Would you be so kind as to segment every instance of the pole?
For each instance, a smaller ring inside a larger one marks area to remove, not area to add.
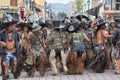
[[[45,22],[46,20],[46,5],[45,7]]]
[[[88,7],[88,19],[89,17],[89,12],[90,0],[87,1]]]
[[[111,0],[111,11],[112,9],[112,4],[113,0]]]
[[[89,3],[88,5],[88,12],[89,10]],[[88,13],[88,19],[89,17],[89,11]]]
[[[45,15],[45,22],[46,20],[46,7],[47,3],[46,0],[45,0],[44,7],[45,13],[44,11]]]

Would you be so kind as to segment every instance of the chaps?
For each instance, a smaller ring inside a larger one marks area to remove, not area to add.
[[[55,50],[52,49],[50,52],[49,60],[50,62],[52,73],[54,75],[58,74],[58,71],[56,65],[56,60],[55,56],[56,56]]]

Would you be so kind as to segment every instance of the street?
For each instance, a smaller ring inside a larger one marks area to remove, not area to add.
[[[105,73],[96,73],[86,70],[83,71],[85,72],[81,75],[63,75],[63,73],[60,73],[56,76],[52,76],[50,71],[46,72],[45,76],[44,77],[40,77],[39,72],[36,72],[34,77],[33,78],[29,78],[25,72],[22,72],[21,76],[17,79],[8,79],[11,80],[120,80],[120,75],[117,75],[113,73],[115,72],[111,69],[107,70],[106,69]],[[0,79],[1,80],[1,77]]]

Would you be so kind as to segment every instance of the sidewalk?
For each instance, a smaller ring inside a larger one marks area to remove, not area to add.
[[[26,73],[24,72],[22,72],[21,76],[17,79],[9,79],[12,80],[120,80],[120,75],[117,75],[113,73],[115,72],[111,69],[107,70],[106,69],[105,73],[97,73],[91,72],[87,70],[86,69],[82,75],[63,75],[63,73],[59,73],[57,76],[53,76],[51,75],[51,71],[46,72],[45,76],[43,77],[42,78],[39,74],[39,72],[36,72],[34,77],[32,78],[28,77]],[[1,77],[0,79],[1,80]]]

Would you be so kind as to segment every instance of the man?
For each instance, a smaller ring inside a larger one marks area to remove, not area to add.
[[[30,35],[29,39],[31,44],[30,51],[31,52],[33,53],[33,62],[32,73],[33,74],[29,75],[33,77],[35,72],[35,69],[38,62],[39,64],[38,68],[41,75],[42,76],[44,76],[45,71],[44,60],[44,53],[45,55],[43,47],[44,45],[43,39],[43,35],[40,30],[41,28],[41,26],[40,26],[36,24],[36,25],[33,26],[33,30],[32,31],[33,33],[34,34]]]
[[[112,69],[115,69],[115,58],[114,54],[116,53],[116,49],[114,45],[113,47],[112,41],[112,37],[108,42],[109,44],[108,45],[110,56],[111,61],[112,65]],[[111,21],[109,27],[109,34],[114,35],[115,35],[115,33],[117,29],[117,25],[115,21]]]
[[[48,47],[47,42],[49,35],[52,31],[52,29],[53,25],[51,20],[46,20],[45,23],[45,27],[42,29],[44,41],[45,43],[44,48],[46,52],[46,54],[45,61],[47,69],[49,66],[50,68],[49,59],[49,55],[50,51]]]
[[[54,31],[53,31],[49,34],[48,39],[46,42],[46,44],[47,44],[50,51],[49,56],[49,60],[51,65],[52,73],[54,76],[58,74],[58,73],[57,66],[58,68],[57,64],[59,61],[61,65],[62,63],[62,68],[65,74],[69,71],[68,70],[66,66],[66,62],[65,51],[64,53],[66,39],[64,33],[60,30],[62,30],[63,26],[58,25],[58,27],[57,25],[55,29],[54,27]]]
[[[90,63],[89,67],[92,66],[92,67],[96,73],[103,73],[106,67],[107,60],[106,62],[107,58],[106,49],[105,43],[105,39],[111,38],[112,36],[111,34],[110,36],[106,30],[106,28],[105,23],[106,23],[103,19],[99,19],[97,22],[97,26],[96,24],[97,28],[95,34],[95,44],[94,49],[95,55],[96,55],[94,60]]]
[[[113,35],[113,40],[112,40],[115,48],[116,50],[114,55],[115,61],[115,74],[120,74],[120,24],[115,32],[114,37]]]
[[[92,53],[91,55],[92,50],[91,52],[93,45],[94,40],[93,42],[94,37],[93,32],[93,30],[88,26],[90,26],[90,22],[88,21],[84,21],[83,24],[84,33],[87,35],[90,41],[90,43],[89,45],[86,41],[85,44],[85,50],[86,48],[85,52],[86,50],[86,54],[87,60],[86,58],[85,68],[86,66],[86,69],[89,64],[91,59]]]
[[[3,71],[3,67],[4,67],[4,71],[3,72],[2,70],[3,77],[2,75],[3,80],[4,80],[8,79],[9,75],[8,77],[8,70],[9,64],[12,59],[13,63],[13,66],[12,64],[13,68],[12,72],[14,73],[16,72],[17,66],[17,60],[16,56],[18,49],[19,41],[20,43],[19,35],[15,29],[14,28],[16,22],[17,24],[17,21],[12,21],[14,20],[10,18],[9,15],[6,14],[4,20],[5,18],[4,22],[5,21],[3,25],[6,25],[6,30],[4,30],[1,34],[1,38],[0,43],[3,47],[2,55],[3,53],[2,60],[2,69]],[[15,76],[15,74],[14,75],[14,77],[16,77],[18,76]]]

